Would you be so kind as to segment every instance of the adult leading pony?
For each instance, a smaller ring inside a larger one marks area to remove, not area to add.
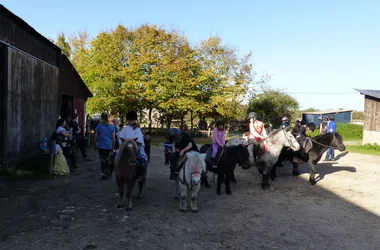
[[[258,169],[262,176],[262,188],[265,190],[270,187],[269,180],[269,175],[274,164],[276,163],[281,152],[284,147],[289,147],[295,151],[299,151],[300,146],[296,139],[289,130],[288,128],[283,128],[279,129],[276,129],[271,132],[268,137],[260,146],[260,154],[259,159],[257,163],[255,163],[253,155],[254,145],[249,143],[250,162],[252,166],[256,165]],[[249,141],[248,137],[244,136],[243,138],[234,138],[228,141],[225,145],[234,145],[242,143]]]
[[[191,197],[190,206],[192,212],[198,212],[197,201],[197,195],[201,187],[201,178],[202,172],[206,172],[205,154],[200,154],[199,152],[191,151],[186,153],[186,159],[184,165],[179,172],[176,182],[177,182],[179,186],[180,196],[180,212],[187,212],[187,199],[188,193],[191,193]]]
[[[313,138],[310,138],[312,144],[309,149],[310,150],[306,149],[308,156],[306,161],[302,159],[299,155],[299,151],[290,150],[281,154],[283,154],[281,158],[284,160],[287,160],[293,163],[293,175],[299,175],[298,164],[303,162],[307,163],[310,167],[309,183],[315,186],[316,182],[315,176],[316,174],[316,165],[321,159],[323,154],[331,147],[338,150],[342,152],[346,150],[346,147],[343,142],[343,137],[339,133],[335,132],[336,133],[328,133],[323,135],[319,135]],[[276,178],[276,170],[277,164],[272,168],[271,177]]]
[[[132,210],[132,192],[137,176],[137,160],[136,156],[138,149],[137,143],[131,138],[126,138],[123,142],[119,147],[118,152],[115,158],[115,171],[116,181],[118,188],[119,193],[120,201],[117,207],[120,208],[124,207],[128,202],[126,210]],[[145,184],[146,177],[141,181],[139,183],[139,187],[138,198],[142,198],[142,191]]]

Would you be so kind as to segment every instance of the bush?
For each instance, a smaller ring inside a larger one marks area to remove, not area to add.
[[[337,132],[343,136],[344,140],[361,140],[363,137],[363,127],[362,125],[354,124],[349,124],[337,123]],[[307,135],[313,137],[319,135],[319,128],[318,128],[313,132],[310,131]]]

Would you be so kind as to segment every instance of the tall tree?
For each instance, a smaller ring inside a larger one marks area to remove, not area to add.
[[[256,112],[266,123],[271,119],[274,124],[271,125],[279,125],[281,122],[281,118],[284,116],[291,118],[299,108],[299,104],[297,100],[289,95],[280,90],[276,89],[267,89],[262,93],[257,95],[252,99],[250,101],[248,107],[248,112]]]
[[[58,34],[56,43],[55,44],[59,47],[61,48],[63,54],[67,56],[70,60],[71,58],[71,47],[68,40],[65,35],[64,33],[59,33],[61,34]]]
[[[252,81],[252,74],[251,54],[247,54],[241,58],[239,58],[235,49],[228,46],[224,45],[219,37],[210,37],[208,40],[204,41],[198,46],[199,54],[199,60],[201,64],[201,71],[199,88],[202,92],[200,99],[202,103],[206,104],[205,109],[200,112],[202,116],[221,116],[228,120],[242,116],[242,103],[245,96],[248,92],[248,86]]]

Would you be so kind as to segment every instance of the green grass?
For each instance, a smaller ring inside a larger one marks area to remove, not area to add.
[[[371,155],[380,156],[380,150],[372,149],[367,149],[363,147],[365,146],[359,145],[351,145],[346,147],[346,151],[354,153],[365,154]]]
[[[356,145],[348,145],[346,150],[353,153],[367,154],[372,155],[380,155],[380,145],[375,143],[374,144]]]
[[[347,124],[337,123],[337,131],[340,135],[341,134],[345,141],[355,141],[362,140],[363,136],[363,127],[362,125],[354,124]],[[308,135],[313,137],[319,135],[319,130],[318,128],[313,132],[309,132]]]

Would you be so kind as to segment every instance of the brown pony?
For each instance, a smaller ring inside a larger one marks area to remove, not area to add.
[[[138,147],[135,141],[130,138],[126,138],[123,142],[119,147],[118,152],[115,159],[115,173],[117,186],[119,191],[120,201],[116,208],[121,208],[125,206],[128,200],[127,210],[132,210],[132,192],[136,179],[137,170],[136,166],[137,162],[136,156]],[[138,198],[142,198],[142,191],[145,181],[145,177],[144,180],[139,183],[139,187]]]

